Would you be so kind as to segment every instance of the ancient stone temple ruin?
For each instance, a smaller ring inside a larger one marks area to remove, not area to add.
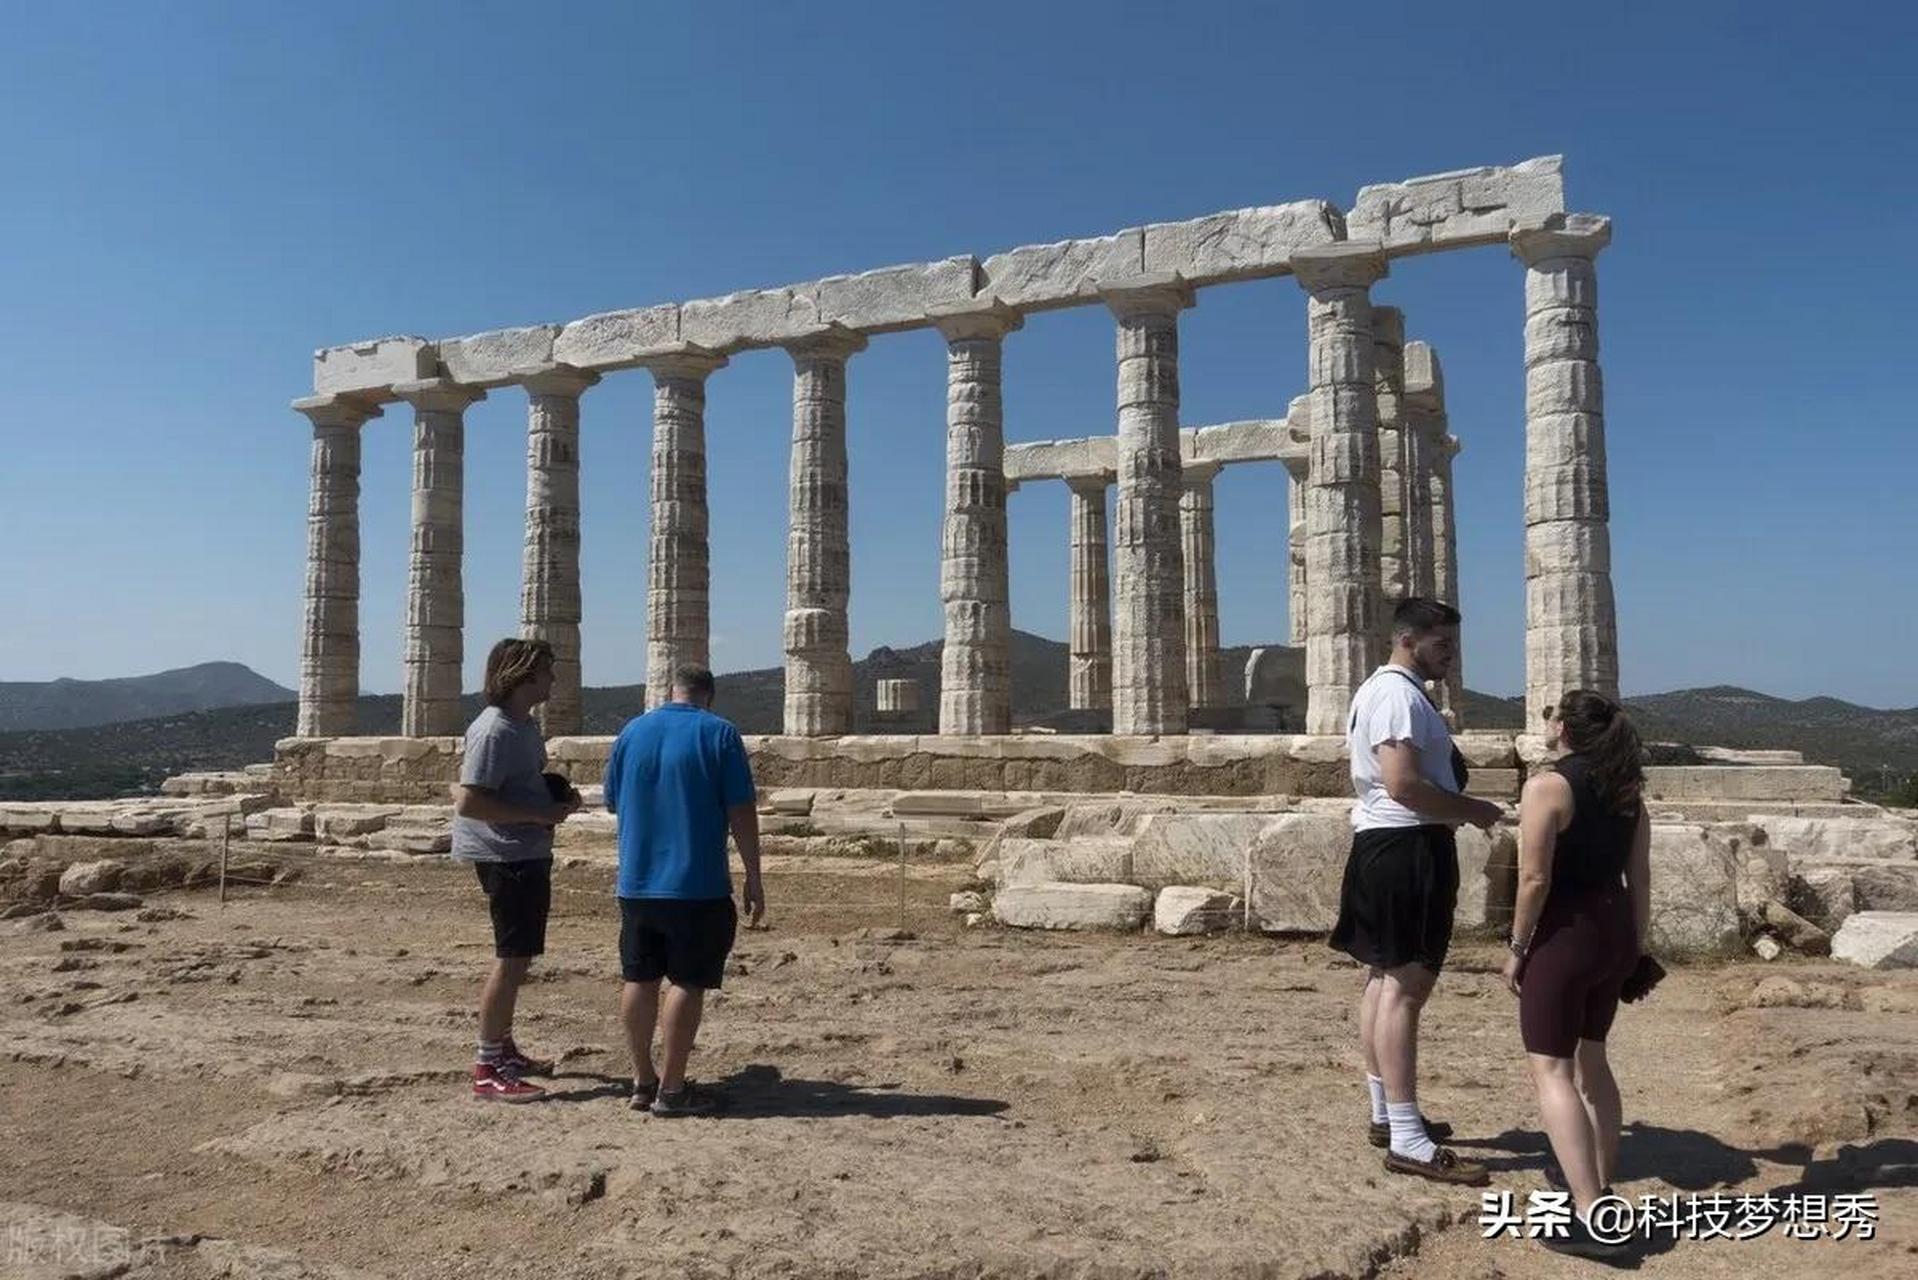
[[[392,403],[410,405],[414,423],[413,523],[404,644],[404,735],[419,739],[458,734],[462,632],[462,411],[492,391],[521,388],[530,405],[521,627],[559,653],[556,690],[543,715],[549,736],[577,734],[580,722],[578,435],[582,393],[610,373],[644,369],[654,378],[647,670],[708,659],[710,573],[703,409],[706,383],[738,351],[780,346],[794,360],[784,737],[834,739],[852,728],[846,432],[848,363],[872,341],[907,329],[936,327],[948,343],[947,486],[939,581],[945,621],[938,726],[943,739],[1006,735],[1011,729],[1006,497],[1017,485],[1058,478],[1072,487],[1072,705],[1108,709],[1118,737],[1185,735],[1191,710],[1221,703],[1211,484],[1221,466],[1277,458],[1290,473],[1291,545],[1286,583],[1294,644],[1306,649],[1307,733],[1337,734],[1353,691],[1385,653],[1389,601],[1412,592],[1454,599],[1457,578],[1449,435],[1438,355],[1373,295],[1397,257],[1508,244],[1524,279],[1526,404],[1527,707],[1533,715],[1569,686],[1617,690],[1594,261],[1611,237],[1607,218],[1567,212],[1557,156],[1364,188],[1349,209],[1319,199],[1252,207],[1098,236],[441,340],[400,336],[324,349],[315,356],[314,395],[295,401],[314,434],[298,734],[307,740],[351,736],[360,677],[358,622],[359,431]],[[1273,420],[1187,428],[1180,419],[1179,316],[1207,286],[1289,276],[1309,315],[1308,390]],[[1103,305],[1115,323],[1118,394],[1113,434],[1007,447],[1000,389],[1001,352],[1030,311]],[[1109,549],[1106,493],[1115,488]]]

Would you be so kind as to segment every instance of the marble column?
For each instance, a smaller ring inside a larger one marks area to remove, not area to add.
[[[1288,646],[1296,648],[1306,645],[1308,612],[1307,595],[1308,585],[1305,556],[1307,537],[1306,509],[1307,459],[1300,458],[1283,460],[1288,475],[1287,582],[1287,598]]]
[[[710,666],[710,583],[709,514],[704,421],[707,377],[727,363],[726,358],[700,349],[688,349],[644,361],[655,382],[651,451],[648,583],[646,621],[647,707],[657,707],[670,700],[672,673],[683,664]]]
[[[460,703],[463,654],[463,412],[486,393],[440,378],[397,384],[393,391],[414,406],[415,416],[410,555],[403,652],[404,677],[401,733],[410,737],[459,735],[464,729]]]
[[[1177,735],[1186,732],[1188,704],[1185,661],[1184,572],[1179,513],[1182,462],[1179,437],[1178,312],[1193,303],[1193,290],[1175,275],[1133,287],[1107,291],[1102,295],[1116,318],[1118,379],[1117,498],[1114,521],[1113,733],[1124,735]]]
[[[1434,439],[1432,449],[1432,468],[1429,475],[1430,513],[1433,547],[1433,597],[1458,608],[1458,570],[1453,482],[1453,461],[1461,447],[1458,438],[1443,432],[1444,418],[1440,417],[1441,433]],[[1463,644],[1461,639],[1458,655],[1443,685],[1441,707],[1450,712],[1454,729],[1462,727],[1463,689]]]
[[[1191,707],[1213,708],[1225,705],[1222,684],[1215,549],[1214,481],[1221,468],[1219,463],[1185,463],[1182,469],[1182,490],[1179,504],[1183,561],[1186,680]]]
[[[867,345],[864,336],[836,327],[787,347],[795,366],[790,487],[787,604],[784,622],[785,685],[784,732],[790,736],[828,736],[848,733],[851,728],[852,688],[848,611],[850,580],[846,430],[846,376],[849,357]]]
[[[1533,728],[1564,691],[1583,687],[1616,697],[1618,689],[1616,618],[1611,576],[1602,383],[1598,358],[1595,257],[1610,241],[1610,219],[1573,213],[1511,232],[1512,252],[1526,266],[1526,427],[1525,508],[1527,725]]]
[[[1107,488],[1112,479],[1105,475],[1065,477],[1070,491],[1070,576],[1069,705],[1072,709],[1111,709],[1111,618],[1107,527]]]
[[[1382,655],[1390,650],[1391,611],[1399,601],[1410,595],[1410,532],[1408,527],[1407,442],[1404,427],[1404,329],[1402,312],[1396,307],[1376,306],[1372,307],[1374,378],[1380,465],[1380,497],[1381,531],[1380,554],[1381,607],[1379,648]]]
[[[1004,335],[1023,323],[1017,312],[995,306],[939,315],[935,321],[948,346],[945,516],[942,531],[940,590],[944,622],[938,732],[947,735],[1005,734],[1011,730],[1011,635],[1001,373]]]
[[[302,737],[350,736],[355,732],[360,663],[359,606],[361,427],[383,411],[377,406],[334,394],[295,400],[292,407],[313,425],[303,622],[296,735]]]
[[[1306,493],[1308,618],[1306,651],[1307,733],[1344,734],[1352,694],[1385,655],[1379,644],[1382,605],[1380,574],[1381,521],[1372,316],[1369,288],[1386,274],[1387,263],[1378,242],[1350,241],[1298,251],[1292,256],[1295,275],[1308,294],[1309,361],[1312,434]]]
[[[525,372],[519,379],[529,398],[526,507],[521,586],[521,636],[546,641],[554,651],[554,680],[551,695],[535,712],[547,737],[578,734],[582,728],[580,626],[582,615],[580,579],[579,430],[581,393],[600,379],[597,374],[556,364]]]

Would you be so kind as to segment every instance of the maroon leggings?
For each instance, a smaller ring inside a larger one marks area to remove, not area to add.
[[[1555,889],[1547,900],[1520,976],[1520,1031],[1526,1052],[1561,1058],[1573,1058],[1580,1040],[1604,1041],[1616,1013],[1620,988],[1635,967],[1639,952],[1629,894],[1623,886],[1568,894]]]

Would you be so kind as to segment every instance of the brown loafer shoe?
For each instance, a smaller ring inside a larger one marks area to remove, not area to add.
[[[1453,1136],[1455,1129],[1448,1123],[1421,1117],[1424,1127],[1429,1138],[1436,1143],[1443,1142]],[[1369,1125],[1368,1140],[1374,1147],[1385,1149],[1390,1147],[1390,1129],[1389,1122],[1374,1122]]]
[[[1472,1186],[1484,1186],[1489,1184],[1489,1171],[1484,1164],[1460,1158],[1450,1148],[1438,1147],[1430,1161],[1421,1161],[1389,1152],[1384,1159],[1384,1167],[1387,1171],[1415,1175],[1443,1183]]]

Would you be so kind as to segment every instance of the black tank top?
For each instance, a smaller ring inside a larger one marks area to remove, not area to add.
[[[1607,811],[1590,778],[1588,761],[1573,753],[1556,762],[1555,769],[1567,781],[1573,794],[1574,810],[1571,821],[1555,840],[1551,887],[1552,893],[1576,893],[1619,887],[1624,874],[1638,820],[1639,805],[1635,802],[1623,811]]]

